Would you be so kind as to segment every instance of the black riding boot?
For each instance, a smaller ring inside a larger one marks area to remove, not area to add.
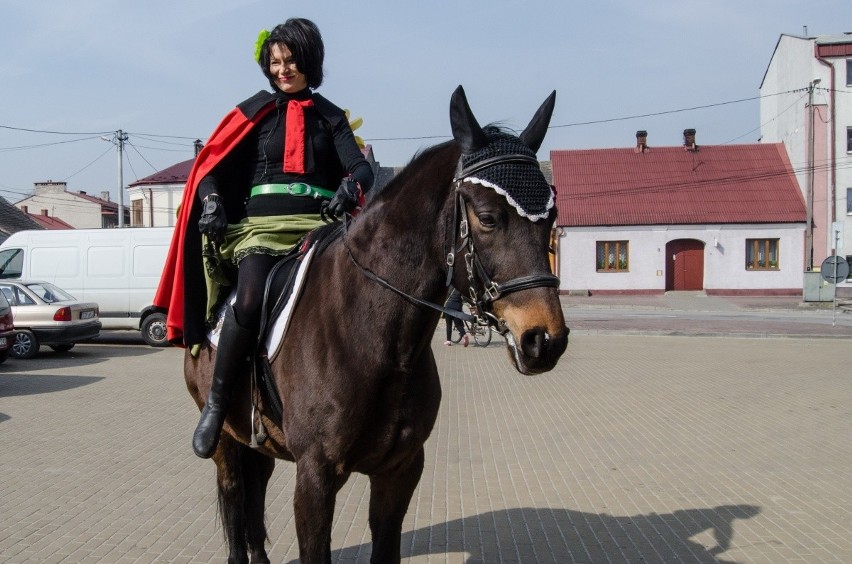
[[[210,458],[216,449],[235,383],[245,371],[247,356],[252,352],[256,337],[253,332],[241,326],[237,321],[231,306],[227,306],[218,344],[211,389],[193,437],[193,449],[196,455],[202,458]]]

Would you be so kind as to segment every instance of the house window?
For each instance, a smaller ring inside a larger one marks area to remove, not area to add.
[[[847,280],[852,280],[852,255],[846,255],[846,260],[849,266],[849,273],[847,276]]]
[[[779,270],[779,260],[778,253],[779,239],[746,239],[746,270]]]
[[[628,241],[597,241],[596,264],[596,269],[600,272],[625,272],[629,270],[628,249]]]
[[[847,127],[847,152],[852,153],[852,127]]]
[[[847,210],[847,214],[848,214],[852,215],[852,188],[847,188],[846,197]]]
[[[131,224],[134,226],[143,226],[143,199],[132,200],[131,207],[132,220]]]
[[[852,86],[852,59],[847,59],[846,62],[846,85],[848,86]]]

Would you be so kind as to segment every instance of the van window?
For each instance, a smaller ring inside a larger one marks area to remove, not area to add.
[[[24,253],[22,249],[6,249],[1,251],[0,252],[0,278],[20,278],[22,274]]]

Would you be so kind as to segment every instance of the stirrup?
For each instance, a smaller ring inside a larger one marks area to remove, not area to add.
[[[253,403],[251,411],[251,437],[249,446],[255,449],[259,447],[268,437],[266,430],[262,422],[261,417],[256,405]]]

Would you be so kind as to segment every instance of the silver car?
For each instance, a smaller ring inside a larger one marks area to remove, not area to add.
[[[93,302],[81,302],[60,288],[48,282],[32,281],[1,280],[0,289],[11,305],[15,331],[10,353],[13,358],[31,358],[37,354],[41,345],[46,345],[58,352],[66,352],[72,349],[76,343],[98,337],[101,327],[98,304]]]

